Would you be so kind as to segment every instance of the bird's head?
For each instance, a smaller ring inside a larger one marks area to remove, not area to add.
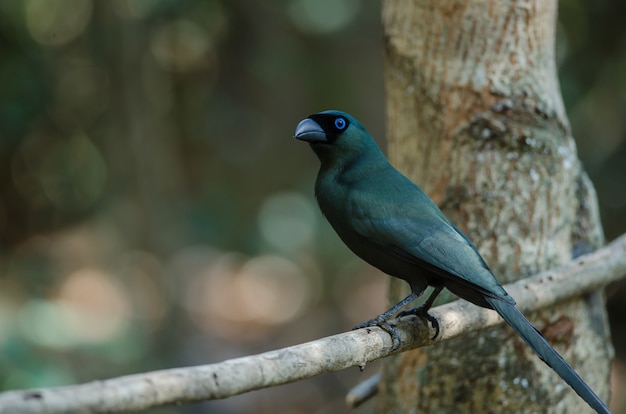
[[[308,142],[314,151],[323,163],[335,160],[347,160],[367,154],[379,153],[380,151],[374,140],[358,120],[346,113],[334,110],[327,110],[307,117],[298,124],[294,134],[294,138]]]

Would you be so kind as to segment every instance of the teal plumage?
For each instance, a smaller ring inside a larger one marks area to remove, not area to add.
[[[309,116],[298,124],[294,138],[308,142],[322,163],[315,184],[315,194],[321,210],[344,243],[356,254],[370,264],[390,275],[405,280],[411,287],[412,294],[383,314],[357,327],[379,325],[393,336],[395,350],[400,345],[399,338],[387,320],[431,286],[436,289],[423,306],[400,314],[419,314],[433,320],[427,313],[436,296],[444,288],[477,305],[497,311],[537,354],[545,362],[553,369],[598,413],[611,413],[607,406],[550,345],[515,306],[515,302],[499,283],[472,242],[451,222],[422,190],[392,166],[362,124],[347,113],[336,111],[326,111]]]

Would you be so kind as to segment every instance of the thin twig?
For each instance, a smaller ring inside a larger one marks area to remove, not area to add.
[[[378,390],[378,385],[381,378],[381,373],[377,371],[377,373],[356,385],[349,391],[345,398],[346,406],[351,409],[356,408],[377,394]]]
[[[60,413],[118,413],[142,410],[163,405],[224,398],[250,391],[304,379],[322,373],[341,370],[353,366],[363,366],[368,362],[390,355],[392,343],[388,334],[378,328],[365,328],[261,354],[233,359],[214,364],[149,372],[71,386],[31,390],[0,392],[0,414],[27,413],[45,414]],[[520,309],[527,311],[549,306],[569,298],[598,289],[626,274],[626,234],[598,251],[578,258],[563,266],[511,284],[505,287],[516,300]],[[429,312],[439,323],[440,335],[431,340],[434,331],[428,322],[415,316],[396,321],[402,342],[399,352],[439,342],[498,323],[500,320],[496,313],[460,300],[433,309]]]

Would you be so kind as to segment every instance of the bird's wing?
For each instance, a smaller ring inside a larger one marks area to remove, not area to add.
[[[355,229],[360,235],[375,243],[399,259],[425,267],[432,272],[490,296],[508,297],[506,291],[502,288],[473,244],[433,205],[428,212],[412,211],[405,203],[385,203],[382,208],[361,209],[354,217]],[[358,203],[361,206],[369,204]]]

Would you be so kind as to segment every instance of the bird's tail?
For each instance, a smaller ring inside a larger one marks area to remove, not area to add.
[[[610,414],[611,412],[607,406],[547,341],[514,305],[503,300],[486,296],[486,299],[489,303],[500,315],[521,337],[539,357],[542,360],[550,367],[584,400],[598,413],[605,413]]]

